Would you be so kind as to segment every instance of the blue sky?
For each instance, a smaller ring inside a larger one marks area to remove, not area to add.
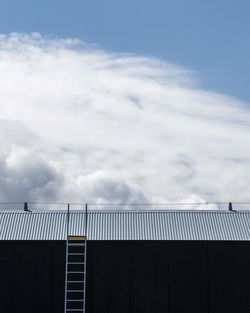
[[[249,13],[250,1],[198,0],[142,0],[126,1],[100,0],[36,1],[32,0],[0,1],[0,189],[0,201],[48,201],[94,203],[139,203],[196,202],[249,202],[250,169],[250,112],[249,63],[250,49],[249,34],[250,24]]]
[[[246,0],[212,0],[208,1],[196,0],[129,0],[125,1],[113,0],[80,0],[67,1],[61,0],[45,0],[41,1],[27,0],[0,0],[0,33],[21,32],[39,32],[45,35],[52,34],[59,37],[77,37],[87,42],[96,44],[102,48],[116,52],[130,52],[148,56],[158,57],[191,69],[197,72],[204,86],[233,96],[250,103],[249,73],[250,67],[249,63],[250,49],[249,33],[250,27],[250,2]]]

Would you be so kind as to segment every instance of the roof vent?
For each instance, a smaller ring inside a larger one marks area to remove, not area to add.
[[[233,212],[237,212],[237,211],[233,209],[233,207],[232,202],[229,202],[229,211]]]
[[[26,201],[24,204],[24,211],[27,212],[32,212],[32,211],[28,209],[28,204]]]

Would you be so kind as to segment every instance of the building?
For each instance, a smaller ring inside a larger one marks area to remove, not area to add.
[[[0,312],[13,313],[63,313],[65,300],[65,270],[67,266],[67,236],[87,236],[86,268],[82,266],[82,270],[86,276],[86,313],[182,313],[186,312],[199,313],[220,313],[225,312],[250,313],[250,212],[244,211],[237,212],[231,211],[135,211],[96,211],[88,211],[87,221],[85,211],[72,211],[69,216],[66,211],[37,211],[33,213],[18,211],[0,211]],[[83,242],[85,238],[71,237],[73,243]],[[66,312],[85,312],[80,309]]]

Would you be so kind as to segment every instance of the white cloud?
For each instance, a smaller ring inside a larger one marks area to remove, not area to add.
[[[13,34],[0,36],[0,138],[1,142],[0,165],[0,201],[25,200],[43,200],[85,202],[132,202],[177,201],[181,199],[203,199],[209,201],[249,201],[250,169],[250,113],[245,104],[233,98],[199,88],[199,82],[192,71],[155,59],[126,54],[116,54],[100,50],[76,40],[64,40],[44,37],[38,34],[28,35]]]

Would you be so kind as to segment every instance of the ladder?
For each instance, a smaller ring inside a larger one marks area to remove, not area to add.
[[[78,312],[81,313],[85,313],[86,289],[86,263],[87,247],[87,243],[86,236],[80,236],[68,235],[67,239],[66,248],[66,264],[65,287],[65,300],[64,313],[74,313]]]

